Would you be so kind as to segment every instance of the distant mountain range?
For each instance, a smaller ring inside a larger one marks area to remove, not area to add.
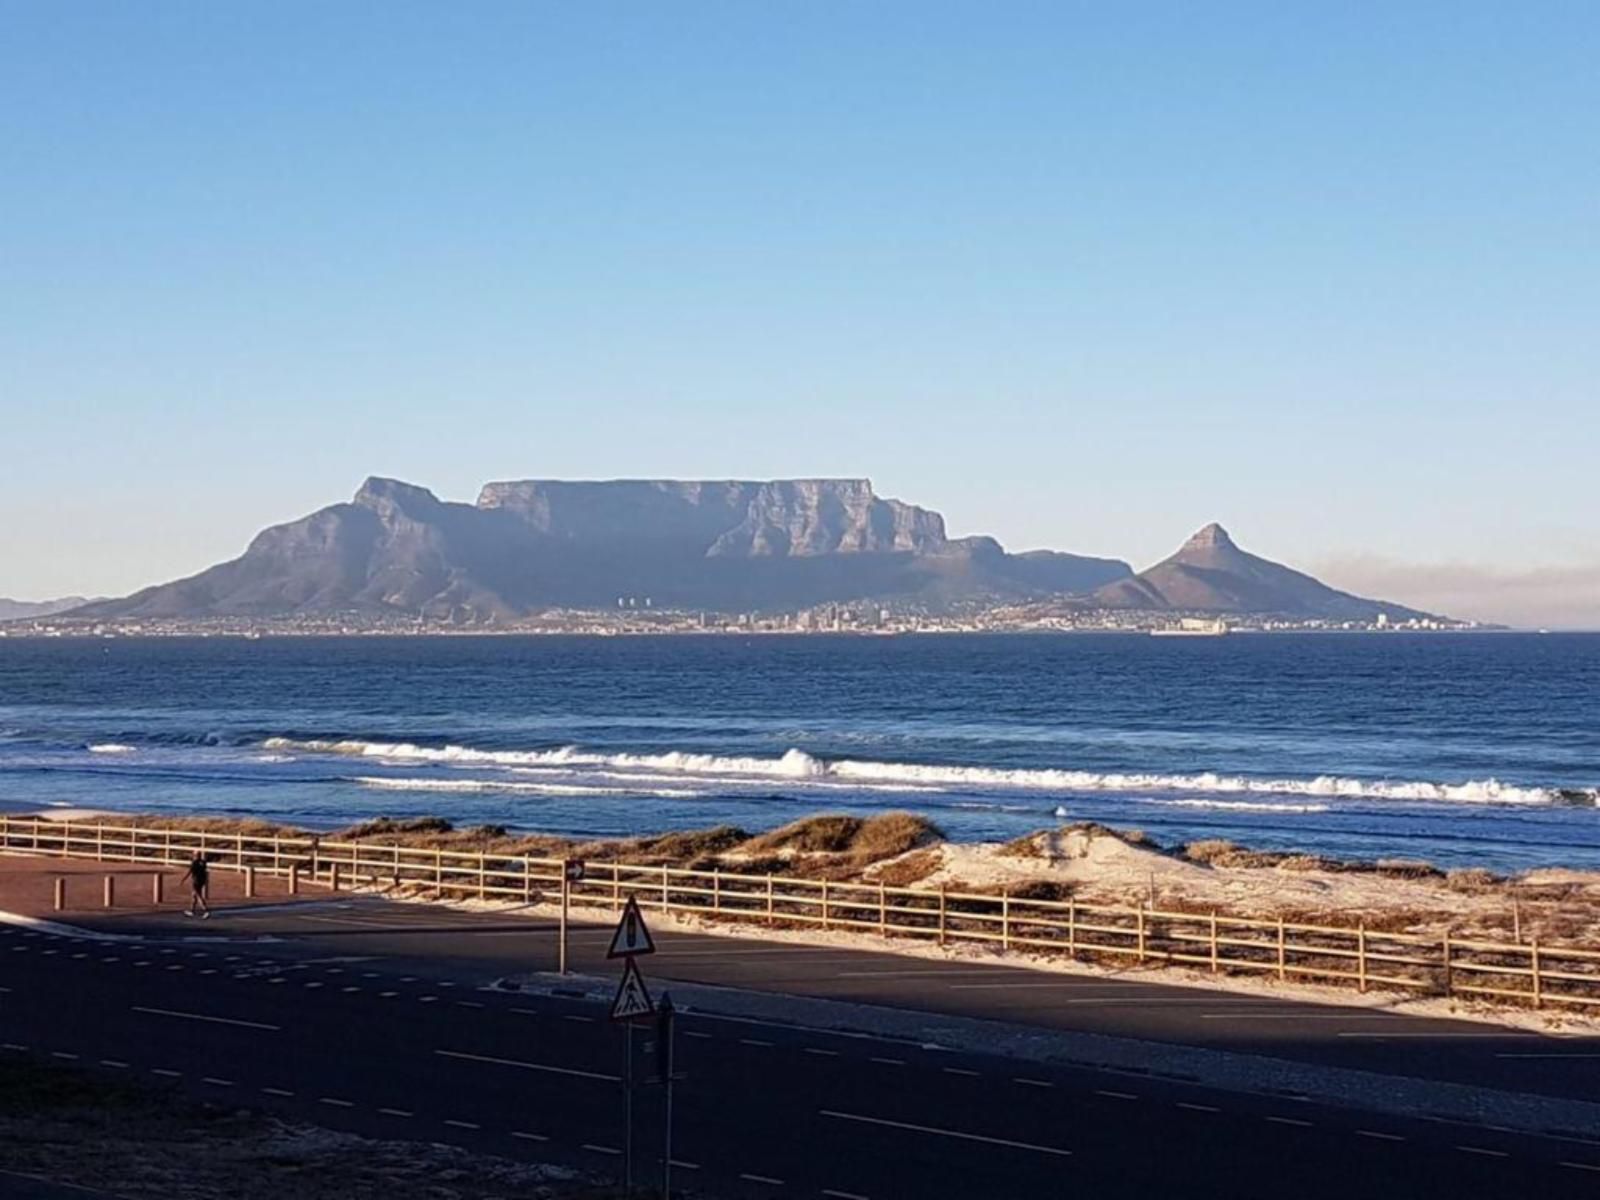
[[[70,613],[85,618],[275,617],[352,611],[480,622],[515,618],[555,608],[610,608],[620,603],[713,611],[793,610],[827,602],[869,600],[946,611],[957,605],[1010,603],[1055,596],[1080,607],[1358,619],[1418,615],[1400,606],[1360,599],[1239,549],[1220,526],[1210,524],[1170,558],[1138,575],[1124,561],[1048,551],[1012,554],[991,537],[949,538],[939,513],[875,495],[867,479],[751,481],[519,481],[487,484],[474,505],[441,501],[425,488],[374,476],[351,499],[257,534],[242,556],[188,578],[153,586],[123,598],[86,603]]]
[[[22,601],[0,598],[0,622],[6,621],[42,618],[71,610],[89,603],[87,598],[80,596],[74,596],[41,601]]]

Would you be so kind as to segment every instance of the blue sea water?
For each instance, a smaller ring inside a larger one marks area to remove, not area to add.
[[[1071,819],[1142,829],[1165,844],[1206,836],[1361,860],[1395,856],[1512,870],[1548,864],[1600,868],[1600,635],[1396,634],[1157,639],[1138,635],[841,637],[479,638],[0,640],[0,800],[9,805],[58,805],[159,812],[247,813],[327,828],[374,815],[442,814],[456,821],[601,836],[732,822],[756,831],[817,811],[918,810],[961,840],[1004,838]]]

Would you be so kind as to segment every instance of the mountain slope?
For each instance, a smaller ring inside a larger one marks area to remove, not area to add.
[[[867,480],[715,481],[513,481],[487,484],[475,505],[444,502],[422,487],[371,477],[352,499],[258,534],[242,556],[192,577],[145,589],[126,598],[89,604],[73,614],[86,617],[270,616],[350,610],[490,620],[552,607],[611,607],[622,597],[650,598],[655,605],[733,611],[862,599],[907,600],[937,608],[971,598],[1087,591],[1132,572],[1120,561],[1051,553],[1011,556],[990,538],[950,539],[939,513],[876,496]]]
[[[22,601],[0,598],[0,621],[39,619],[67,611],[81,606],[89,602],[85,597],[77,596],[40,601]]]
[[[1398,620],[1429,615],[1402,606],[1366,599],[1333,589],[1310,576],[1240,549],[1221,525],[1212,523],[1199,530],[1175,554],[1141,573],[1106,585],[1095,591],[1089,601],[1099,607],[1229,614],[1274,614],[1302,618],[1372,621],[1381,613]]]

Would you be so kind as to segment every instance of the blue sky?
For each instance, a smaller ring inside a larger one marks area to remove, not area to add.
[[[882,492],[942,509],[954,530],[1151,562],[1211,518],[1262,553],[1371,584],[1397,564],[1555,572],[1568,590],[1600,561],[1600,7],[1578,4],[718,4],[0,3],[0,596],[125,590],[236,554],[255,528],[348,496],[368,473],[394,474],[468,500],[485,479],[519,477],[871,475]]]

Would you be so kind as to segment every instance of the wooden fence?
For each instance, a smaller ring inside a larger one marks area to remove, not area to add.
[[[944,945],[981,942],[1008,953],[1066,957],[1143,966],[1184,966],[1220,974],[1245,974],[1501,1004],[1600,1008],[1600,951],[1538,942],[1500,943],[1222,915],[1023,899],[1009,896],[838,882],[774,875],[599,861],[588,862],[583,880],[570,884],[572,903],[619,910],[630,895],[647,909],[774,927],[851,931],[885,939],[916,938]],[[180,865],[200,850],[214,867],[303,876],[325,885],[357,884],[421,888],[444,897],[543,903],[559,895],[564,864],[561,859],[302,837],[258,836],[0,816],[0,851]]]

